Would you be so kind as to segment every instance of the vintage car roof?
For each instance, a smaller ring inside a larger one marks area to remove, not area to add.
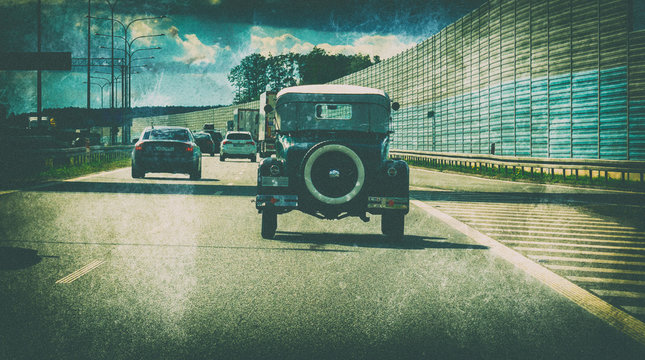
[[[283,95],[291,93],[306,94],[347,94],[370,95],[379,95],[387,97],[387,96],[383,90],[366,87],[350,85],[338,85],[325,84],[321,85],[306,85],[290,87],[281,90],[277,95],[278,98]]]

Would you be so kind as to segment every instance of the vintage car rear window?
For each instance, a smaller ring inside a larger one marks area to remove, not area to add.
[[[317,104],[315,108],[316,114],[316,119],[342,120],[350,120],[352,117],[352,105],[348,104]]]

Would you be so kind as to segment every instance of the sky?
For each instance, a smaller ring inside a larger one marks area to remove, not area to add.
[[[132,80],[132,106],[202,106],[231,104],[234,90],[227,79],[228,72],[246,56],[256,52],[275,55],[287,52],[308,53],[315,45],[331,53],[379,55],[383,60],[417,44],[481,5],[483,0],[159,0],[108,0],[114,4],[115,18],[126,24],[135,19],[165,15],[164,19],[136,21],[128,28],[127,39],[133,39],[139,36],[162,34],[164,36],[139,38],[133,42],[132,51],[137,50],[135,64],[147,66],[138,68]],[[74,59],[87,57],[87,0],[42,0],[43,51],[70,51]],[[3,51],[36,51],[36,0],[0,0],[0,45]],[[86,68],[75,67],[70,71],[43,71],[43,108],[86,107]],[[0,104],[8,104],[11,113],[36,111],[36,76],[34,71],[0,71]],[[101,48],[110,46],[110,37],[93,35],[91,39],[92,57],[110,57],[110,50]],[[91,0],[92,16],[110,17],[110,8],[107,0]],[[93,19],[92,33],[110,34],[109,20]],[[93,84],[91,95],[92,108],[101,107],[101,87]],[[107,77],[108,68],[93,69],[93,77]],[[109,106],[109,85],[104,90],[104,105]],[[117,25],[114,33],[123,37],[123,29]],[[116,47],[123,48],[123,40],[116,38]],[[161,50],[139,50],[159,46]],[[96,78],[96,84],[106,82]]]
[[[385,59],[415,45],[479,6],[484,0],[173,0],[109,0],[114,6],[115,18],[127,25],[135,19],[165,15],[164,19],[136,21],[128,28],[127,39],[133,39],[139,36],[165,34],[158,37],[139,38],[133,42],[132,51],[154,47],[163,48],[159,50],[141,50],[136,52],[134,64],[147,66],[137,68],[132,80],[132,106],[205,106],[231,104],[234,90],[227,79],[228,72],[246,56],[256,52],[275,55],[287,52],[308,53],[315,45],[331,53],[378,55]],[[87,0],[42,0],[42,51],[70,51],[73,58],[87,58]],[[36,0],[0,0],[0,45],[3,52],[37,51],[36,15]],[[75,67],[70,71],[43,71],[43,108],[86,107],[86,67]],[[0,71],[0,104],[9,105],[9,112],[18,113],[36,111],[36,74],[32,71]],[[110,57],[110,41],[110,37],[93,35],[91,39],[91,57]],[[107,0],[91,0],[92,16],[110,17],[110,7]],[[101,86],[107,81],[92,78],[91,103],[92,108],[101,107]],[[110,20],[92,19],[92,33],[110,34]],[[92,76],[108,78],[109,68],[93,68]],[[109,106],[109,85],[103,87],[103,105]],[[114,35],[123,36],[124,30],[117,24]],[[116,48],[123,48],[123,40],[116,38]],[[124,51],[115,49],[115,57]]]

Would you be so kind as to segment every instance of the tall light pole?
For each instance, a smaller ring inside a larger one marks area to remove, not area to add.
[[[87,79],[87,107],[88,111],[91,107],[90,100],[91,93],[90,95],[91,86],[90,88],[91,82],[90,78],[91,60],[91,0],[88,0],[88,10],[87,19],[88,23],[87,32]],[[101,92],[103,89],[101,86]],[[102,105],[103,103],[103,97],[102,99]]]
[[[42,123],[41,125],[42,99],[42,72],[39,68],[37,71],[37,121],[38,127],[40,130]],[[37,52],[40,53],[41,51],[41,46],[42,38],[41,34],[42,30],[41,21],[41,0],[38,0],[37,5]]]
[[[111,108],[114,108],[114,70],[114,37],[113,39],[114,33],[114,9],[118,1],[119,0],[114,0],[112,3],[110,0],[106,0],[106,2],[110,8],[111,12],[111,34],[112,38],[111,41],[111,49],[112,47],[111,56],[111,77],[112,81],[111,92],[110,98]]]
[[[131,107],[131,84],[130,86],[131,76],[130,59],[132,54],[131,51],[131,46],[134,40],[144,37],[163,36],[163,34],[151,35],[146,35],[138,37],[129,42],[128,41],[128,31],[131,25],[139,21],[159,19],[167,18],[165,15],[153,17],[140,18],[131,21],[127,25],[120,21],[114,18],[114,5],[116,5],[116,0],[115,1],[113,6],[109,0],[106,0],[112,11],[112,15],[110,19],[96,17],[96,19],[100,19],[109,20],[111,23],[111,27],[112,31],[110,36],[112,43],[112,78],[114,78],[113,74],[114,70],[114,22],[120,24],[123,30],[123,37],[118,36],[124,40],[124,60],[127,65],[127,69],[122,67],[123,77],[127,72],[127,82],[123,82],[123,89],[128,95],[123,97],[128,100],[127,101],[126,109]],[[125,140],[125,124],[123,134]],[[126,78],[121,78],[125,81]],[[112,99],[112,104],[114,103]]]
[[[140,51],[149,50],[159,50],[162,48],[160,47],[156,47],[152,48],[146,48],[138,49],[129,53],[128,64],[128,107],[131,107],[131,85],[132,65],[133,56],[136,52]],[[143,36],[135,38],[131,41],[129,45],[131,49],[131,47],[133,42],[138,39],[143,37]],[[151,35],[147,37],[158,36],[164,36],[164,34],[160,34],[158,35]],[[153,58],[155,57],[150,57]]]
[[[160,15],[162,16],[147,17],[135,19],[126,24],[117,19],[112,18],[94,17],[91,18],[110,21],[113,23],[111,24],[118,23],[122,28],[123,32],[123,36],[115,35],[112,33],[111,35],[95,33],[95,35],[102,36],[108,36],[112,38],[112,42],[114,37],[121,38],[124,42],[124,47],[126,50],[126,56],[130,54],[132,43],[137,39],[151,37],[165,36],[165,34],[144,35],[135,38],[128,42],[128,32],[130,27],[135,23],[141,21],[163,19],[168,17],[164,15]],[[128,83],[131,79],[129,66],[127,70],[128,74],[128,81],[126,84],[127,100],[128,106],[126,107],[131,107],[131,93],[130,95],[131,85]],[[129,65],[129,59],[125,57],[125,62]]]

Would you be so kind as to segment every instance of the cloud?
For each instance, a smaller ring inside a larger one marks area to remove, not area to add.
[[[339,54],[350,55],[361,54],[373,56],[377,55],[384,59],[391,57],[413,46],[417,43],[413,41],[406,42],[395,35],[364,35],[358,38],[349,44],[334,45],[327,43],[320,43],[315,45],[310,42],[304,41],[289,33],[285,33],[275,37],[267,36],[263,37],[257,35],[251,34],[251,48],[266,56],[270,53],[274,55],[291,52],[296,53],[308,53],[316,46],[332,54]]]
[[[219,53],[231,48],[226,47],[222,48],[217,44],[211,45],[207,45],[201,42],[196,34],[185,34],[183,40],[179,34],[179,31],[176,27],[172,26],[169,31],[170,36],[172,37],[183,52],[181,56],[174,57],[174,60],[190,65],[208,65],[215,64],[216,58]]]

